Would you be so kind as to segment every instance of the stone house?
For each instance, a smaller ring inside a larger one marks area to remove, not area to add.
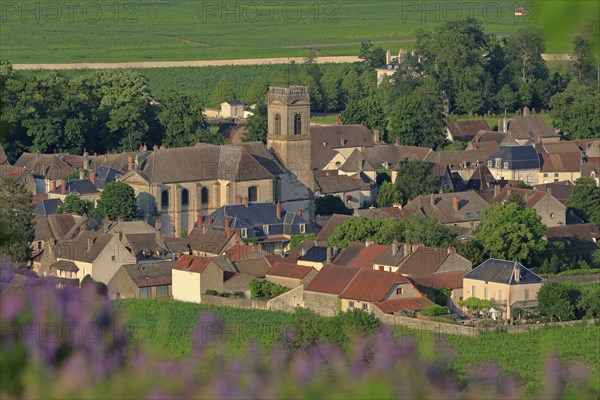
[[[176,261],[159,261],[155,262],[123,265],[119,269],[108,283],[108,295],[111,300],[117,299],[140,298],[171,298],[172,294],[172,269]]]
[[[329,316],[333,316],[341,307],[341,302],[339,296],[361,269],[353,268],[349,268],[326,264],[313,279],[304,289],[303,296],[303,306],[313,310],[322,315]]]
[[[535,115],[530,115],[529,111],[526,107],[523,111],[523,115],[512,117],[508,122],[505,116],[500,122],[498,130],[502,132],[508,132],[512,138],[520,144],[543,143],[555,143],[560,141],[560,135],[539,116]]]
[[[496,180],[522,181],[529,185],[539,184],[540,162],[538,154],[534,146],[528,145],[519,145],[517,146],[500,146],[500,151],[495,154],[488,157],[486,161],[486,165]]]
[[[460,310],[459,301],[463,300],[463,277],[469,271],[458,270],[456,271],[442,272],[424,275],[419,275],[411,276],[409,279],[421,292],[426,293],[433,290],[440,290],[447,289],[451,291],[446,306],[451,310],[455,311]]]
[[[545,183],[568,181],[573,182],[581,176],[581,166],[583,162],[583,154],[575,142],[561,142],[557,143],[547,143],[536,146],[540,156],[541,165],[540,174],[540,183],[547,184]]]
[[[486,119],[482,120],[449,121],[446,122],[446,136],[449,141],[459,141],[468,142],[472,140],[479,131],[492,131]]]
[[[0,165],[0,179],[11,179],[18,183],[23,184],[27,190],[33,194],[33,195],[37,194],[36,182],[35,178],[30,171],[23,167],[12,166],[8,164]]]
[[[187,255],[183,255],[175,263],[172,270],[172,291],[173,299],[181,301],[200,303],[207,290],[214,290],[218,292],[223,292],[225,287],[224,283],[227,278],[236,274],[235,269],[229,260],[225,256],[213,257],[200,257]]]
[[[475,226],[479,223],[481,212],[490,205],[476,192],[460,192],[456,193],[445,193],[425,195],[418,196],[408,202],[403,208],[403,212],[407,215],[420,215],[428,218],[432,218],[444,225],[471,228]]]
[[[336,171],[315,171],[315,197],[319,197],[328,195],[332,195],[340,198],[347,208],[357,209],[364,205],[366,201],[372,201],[370,185],[359,178],[346,175],[341,175]]]
[[[506,186],[498,192],[490,202],[492,204],[505,202],[510,193],[515,193],[521,196],[525,202],[525,208],[533,208],[540,217],[546,226],[551,227],[566,225],[567,209],[563,203],[554,197],[550,192],[533,189],[523,189]]]
[[[292,288],[299,286],[305,286],[312,280],[317,273],[316,269],[312,267],[284,262],[274,262],[266,274],[266,280],[272,283]]]
[[[220,104],[220,110],[219,117],[224,118],[244,118],[244,103],[240,101],[231,100],[233,101],[225,101]]]

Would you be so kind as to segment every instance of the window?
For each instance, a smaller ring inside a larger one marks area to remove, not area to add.
[[[306,232],[306,224],[301,224],[299,225],[300,233],[303,234]]]
[[[201,190],[201,203],[206,205],[209,201],[209,193],[208,188],[204,187]]]
[[[187,189],[183,189],[181,195],[181,203],[182,207],[185,207],[189,205],[189,192]]]
[[[143,287],[139,289],[139,297],[142,298],[150,298],[151,296],[151,287]]]
[[[555,218],[555,214],[554,213],[550,213],[550,219],[554,219]]]
[[[379,271],[384,271],[384,266],[381,265],[378,267]]]
[[[559,173],[554,173],[554,177],[559,177]]]
[[[111,256],[111,261],[114,261],[112,262],[116,261],[116,258],[113,254],[113,256]]]
[[[368,306],[367,304],[363,304],[362,307],[363,310],[366,311],[368,310]]]
[[[524,300],[529,300],[529,289],[525,289],[524,292]]]
[[[543,175],[546,179],[548,177],[548,173],[544,173]]]
[[[488,297],[488,289],[486,286],[484,289],[484,299],[487,299]]]
[[[335,162],[335,167],[338,168],[341,166],[341,162],[340,161],[336,161],[338,162]]]
[[[500,168],[501,164],[501,160],[502,159],[499,158],[495,159],[495,166],[496,168]]]
[[[354,309],[354,302],[352,301],[351,300],[348,304],[348,306],[350,309]]]
[[[168,208],[169,204],[169,194],[168,190],[163,190],[161,194],[161,207],[164,208]]]
[[[396,291],[396,295],[402,295],[403,293],[403,288],[397,288]]]
[[[161,286],[156,286],[156,297],[167,297],[168,295],[168,285],[159,285]]]
[[[294,119],[294,135],[298,135],[302,134],[302,116],[299,114],[295,114]]]
[[[500,303],[503,301],[502,298],[502,291],[500,288],[498,291],[498,297],[497,302]]]
[[[243,238],[247,238],[247,228],[242,228],[241,231],[241,237]]]
[[[269,233],[269,225],[265,224],[264,226],[263,224],[263,231],[265,235],[268,235]]]
[[[248,188],[248,199],[250,202],[254,202],[258,201],[258,190],[257,186],[252,186]]]
[[[37,249],[40,250],[42,249],[42,243],[43,242],[39,241],[37,243]]]
[[[493,164],[492,160],[488,160],[487,164],[488,168],[490,168],[494,165]]]
[[[472,297],[476,297],[476,286],[474,285],[472,285],[472,289],[471,291]]]
[[[527,179],[527,183],[531,183],[532,180],[530,175],[529,177],[528,175]]]
[[[505,168],[503,169],[507,169],[509,168],[509,164],[508,162],[504,162],[503,167]]]
[[[280,135],[281,133],[281,116],[278,114],[276,114],[274,118],[274,132],[276,135]]]

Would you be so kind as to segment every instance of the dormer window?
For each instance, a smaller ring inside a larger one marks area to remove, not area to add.
[[[508,162],[504,162],[503,167],[504,165],[504,169],[508,169],[509,167],[509,163]]]
[[[263,231],[265,235],[268,235],[269,233],[269,225],[265,224],[264,226],[263,224]]]
[[[495,161],[495,166],[496,168],[500,168],[501,164],[501,160],[502,161],[500,158],[496,158]]]
[[[247,228],[243,228],[240,230],[240,234],[242,238],[247,238],[248,234],[248,232]]]
[[[306,231],[306,224],[303,224],[303,223],[299,225],[299,229],[301,234],[304,234]]]
[[[490,169],[493,165],[493,164],[492,160],[488,160],[487,165]]]

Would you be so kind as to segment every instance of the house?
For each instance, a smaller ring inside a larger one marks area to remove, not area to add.
[[[448,166],[454,186],[454,191],[464,191],[466,186],[466,182],[470,179],[481,164],[485,164],[487,157],[486,151],[481,150],[460,150],[456,151],[448,151],[432,152],[426,157],[425,161],[441,166]]]
[[[346,159],[355,149],[359,149],[365,147],[375,146],[379,141],[379,132],[371,132],[365,125],[351,124],[345,125],[339,124],[333,125],[311,126],[311,139],[313,143],[336,151]]]
[[[186,239],[192,252],[192,255],[204,257],[218,256],[230,248],[238,244],[244,243],[237,232],[217,229],[211,226],[211,216],[205,217],[200,216],[198,221],[200,225],[195,227]],[[208,223],[201,222],[204,218]]]
[[[88,179],[70,180],[66,180],[62,179],[60,188],[56,188],[56,180],[51,180],[51,187],[48,193],[48,198],[52,199],[55,198],[63,201],[69,195],[76,195],[83,200],[85,200],[94,202],[100,199],[100,192],[92,181]]]
[[[29,170],[24,167],[12,166],[7,163],[3,164],[0,164],[0,179],[11,179],[18,183],[23,184],[28,191],[33,194],[37,194],[36,180]]]
[[[65,177],[70,175],[75,171],[78,164],[77,160],[77,156],[62,154],[44,154],[23,152],[13,166],[24,168],[34,176],[36,183],[36,190],[35,194],[43,194],[50,191],[52,180],[59,184]]]
[[[358,272],[339,296],[341,300],[341,311],[345,311],[357,309],[361,309],[367,312],[371,312],[375,303],[402,298],[421,297],[420,292],[402,275],[398,273],[368,269],[358,269]]]
[[[175,261],[155,261],[157,262],[130,264],[121,266],[109,282],[107,286],[109,299],[150,298],[171,298],[172,294],[172,271]]]
[[[463,300],[463,278],[468,271],[458,270],[454,271],[444,272],[422,275],[411,276],[409,279],[421,292],[426,293],[433,291],[437,291],[446,289],[450,291],[450,296],[448,296],[447,306],[451,310],[459,310],[459,301]]]
[[[524,115],[512,117],[508,123],[508,129],[507,131],[514,140],[521,145],[535,143],[554,143],[560,141],[560,135],[539,116],[529,114],[529,110],[525,107],[523,114]]]
[[[175,262],[172,271],[172,291],[173,299],[181,301],[200,303],[203,295],[205,295],[207,290],[214,290],[218,292],[223,292],[225,287],[224,283],[226,279],[232,277],[237,273],[232,263],[225,256],[213,257],[203,257],[184,255]]]
[[[337,171],[315,171],[315,197],[332,195],[340,198],[348,208],[357,209],[361,207],[365,201],[372,201],[369,183],[365,189],[369,195],[363,196],[362,191],[366,183],[360,179],[346,175],[339,175]]]
[[[546,228],[546,237],[549,242],[554,243],[559,242],[563,244],[562,254],[570,258],[574,266],[580,259],[589,262],[598,247],[598,241],[600,238],[600,232],[597,226],[592,223],[586,223],[584,224],[573,224],[551,227]]]
[[[267,271],[272,267],[266,257],[269,254],[264,251],[260,245],[248,245],[239,243],[241,244],[236,244],[223,252],[223,253],[233,264],[239,273],[254,278],[265,278]]]
[[[305,286],[314,278],[317,273],[315,268],[303,265],[294,264],[287,262],[275,262],[267,272],[266,275],[266,280],[272,283],[288,287],[289,288],[294,288],[302,285]]]
[[[472,270],[463,277],[463,284],[464,300],[472,297],[490,300],[498,306],[506,308],[505,317],[510,320],[510,307],[521,307],[537,305],[537,293],[545,280],[516,261],[503,260],[490,258]]]
[[[231,101],[225,101],[220,104],[220,112],[219,116],[222,118],[244,118],[244,108],[245,104],[240,101],[233,100]]]
[[[333,232],[347,220],[353,217],[349,215],[337,214],[332,214],[327,220],[321,229],[316,236],[316,240],[318,243],[322,243],[326,244],[329,238]]]
[[[561,142],[557,143],[548,143],[535,146],[539,152],[541,164],[540,177],[541,183],[557,182],[564,181],[571,181],[573,182],[581,176],[581,168],[583,161],[583,155],[579,148],[575,142]]]
[[[304,288],[303,297],[303,301],[304,307],[315,310],[321,315],[332,316],[336,313],[339,307],[339,296],[358,273],[361,270],[354,268],[348,268],[326,264],[315,276],[309,284]]]
[[[34,208],[33,213],[37,215],[42,215],[46,217],[57,212],[58,208],[62,205],[62,200],[57,198],[49,199],[45,198],[35,203],[35,207]],[[48,195],[43,195],[46,196]]]
[[[534,188],[536,190],[549,193],[558,200],[562,203],[566,205],[567,200],[571,195],[573,191],[574,187],[574,183],[570,181],[564,181],[562,182],[553,182],[535,185]]]
[[[285,260],[296,263],[296,264],[315,268],[318,272],[326,263],[331,263],[335,255],[332,247],[328,247],[327,245],[320,245],[316,240],[305,240],[295,248],[286,254]]]
[[[498,183],[494,178],[492,174],[483,162],[476,167],[471,176],[466,182],[465,187],[466,191],[472,190],[480,192],[484,192],[488,191],[493,190]]]
[[[427,308],[435,306],[436,304],[423,295],[406,298],[399,298],[381,301],[373,304],[375,313],[380,312],[384,314],[396,314],[406,310],[417,312]]]
[[[303,218],[302,209],[298,209],[296,213],[286,211],[279,203],[275,204],[271,202],[249,202],[246,198],[242,204],[227,205],[219,208],[210,215],[213,228],[229,232],[239,231],[240,237],[247,240],[258,240],[264,250],[271,254],[277,254],[283,252],[292,235],[311,233],[314,229],[312,223]]]
[[[89,172],[89,180],[95,185],[98,190],[103,190],[106,185],[119,179],[123,174],[117,169],[105,166],[101,166],[90,171]]]
[[[362,242],[351,242],[347,247],[342,249],[336,256],[333,260],[332,264],[338,266],[342,266],[346,267],[361,251],[369,245],[374,243],[371,240],[366,243]]]
[[[546,226],[550,227],[566,225],[567,209],[565,205],[557,199],[550,193],[533,189],[523,189],[506,186],[489,202],[493,204],[504,202],[511,193],[515,193],[521,196],[525,203],[525,208],[531,208],[535,210],[537,214],[541,217],[542,221]]]
[[[375,261],[378,259],[388,250],[388,246],[384,245],[375,244],[370,241],[366,241],[365,245],[350,261],[346,263],[346,267],[358,268],[373,269]]]
[[[446,136],[449,141],[460,141],[467,142],[472,140],[479,131],[492,131],[486,119],[482,120],[449,121],[446,122]]]
[[[68,236],[75,228],[82,219],[78,217],[68,214],[51,214],[46,217],[40,214],[35,214],[35,228],[34,239],[31,244],[32,254],[32,264],[34,272],[41,276],[48,275],[48,266],[56,261],[56,242]]]
[[[473,268],[471,261],[460,255],[452,248],[444,249],[425,246],[421,244],[399,244],[395,242],[391,246],[387,246],[387,250],[374,260],[373,269],[394,272],[399,272],[405,276],[418,276],[451,271],[469,271]]]
[[[474,192],[460,192],[458,193],[445,193],[425,195],[418,196],[411,200],[403,207],[403,211],[410,215],[419,215],[437,220],[441,224],[467,228],[474,227],[480,220],[481,211],[490,206],[480,195]]]
[[[313,167],[316,171],[331,170],[337,169],[345,162],[346,158],[339,153],[337,151],[316,143],[312,141],[311,148],[311,156]]]
[[[500,146],[499,152],[487,158],[486,165],[496,180],[507,180],[522,181],[529,185],[539,183],[540,161],[538,154],[534,146],[528,145],[519,145],[515,146]]]

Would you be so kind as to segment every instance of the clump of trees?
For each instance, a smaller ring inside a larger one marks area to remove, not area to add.
[[[30,244],[34,240],[35,224],[33,210],[32,196],[25,186],[9,178],[0,179],[0,253],[8,256],[14,264],[18,264],[29,261],[31,253]]]
[[[596,318],[600,316],[600,284],[596,283],[586,284],[578,284],[568,281],[562,282],[552,281],[547,283],[539,290],[537,295],[539,312],[553,319],[555,318],[561,321],[583,318]]]
[[[331,195],[324,195],[326,196],[317,197],[315,200],[315,213],[318,215],[327,215],[338,214],[351,215],[353,211],[347,207],[346,207],[342,199],[337,196]]]
[[[270,282],[265,280],[261,281],[254,279],[249,283],[251,294],[251,298],[254,299],[269,298],[273,298],[278,296],[290,290],[290,288]]]

